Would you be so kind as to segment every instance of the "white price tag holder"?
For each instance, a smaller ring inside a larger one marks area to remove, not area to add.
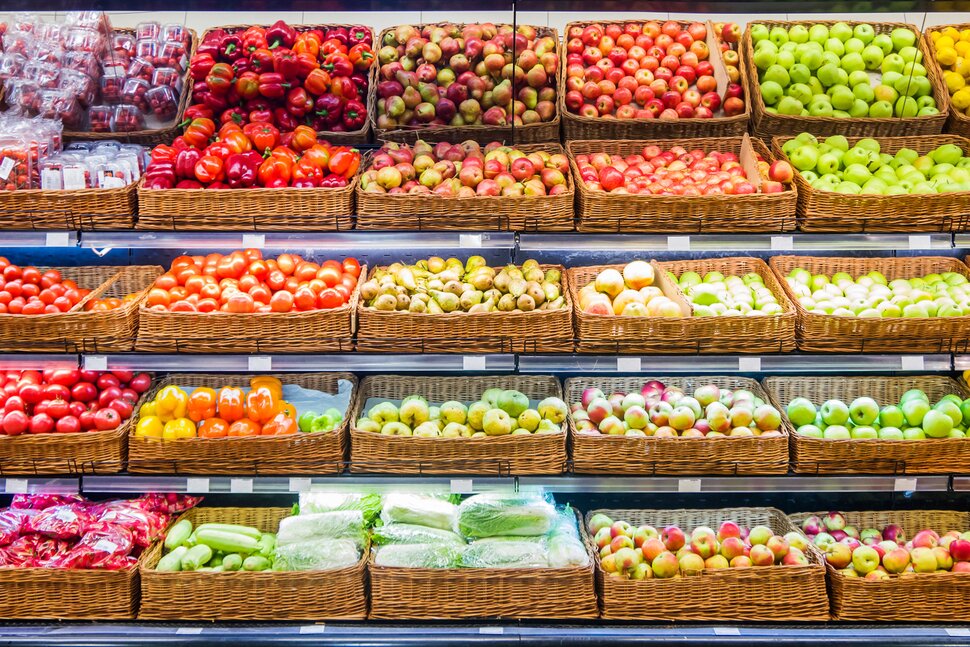
[[[68,232],[47,232],[45,239],[45,247],[70,247],[70,236]]]
[[[896,478],[894,484],[894,491],[897,492],[916,491],[917,487],[917,478]]]
[[[247,248],[253,248],[262,249],[265,245],[265,234],[242,234],[242,247]]]
[[[292,492],[306,492],[310,491],[312,483],[310,478],[302,477],[289,478],[289,490]]]
[[[250,356],[248,359],[248,370],[252,372],[267,372],[272,370],[272,357],[268,356]]]
[[[714,627],[713,629],[715,636],[740,636],[740,632],[738,628],[734,627]]]
[[[481,248],[483,245],[483,234],[459,234],[459,248]]]
[[[83,368],[87,370],[102,371],[107,370],[107,357],[102,355],[85,355],[83,359]]]
[[[923,371],[925,367],[924,356],[920,355],[914,356],[905,355],[900,357],[901,370],[906,371]]]
[[[230,493],[253,493],[253,479],[249,478],[230,478]]]
[[[946,628],[945,630],[946,634],[950,637],[970,637],[970,628]]]
[[[754,373],[761,371],[761,357],[739,357],[738,362],[738,368],[739,372]]]
[[[199,477],[190,477],[186,479],[186,493],[209,493],[210,489],[210,482],[209,478]]]
[[[690,236],[667,236],[667,245],[668,251],[691,251],[691,243]]]
[[[915,235],[909,235],[908,239],[909,243],[909,250],[924,250],[932,248],[932,238],[930,235],[920,234]]]
[[[5,484],[5,494],[24,494],[28,493],[28,479],[7,478]]]
[[[504,628],[502,627],[484,626],[479,628],[479,633],[485,635],[500,635],[504,634]]]
[[[450,492],[453,494],[472,494],[474,490],[473,487],[473,479],[452,479],[450,482]]]
[[[678,492],[696,493],[701,491],[701,479],[679,479],[678,484]]]
[[[465,371],[482,371],[486,370],[486,356],[463,356],[462,361],[462,369]]]
[[[616,368],[618,373],[639,373],[641,370],[641,357],[617,357]]]
[[[320,634],[325,633],[326,628],[326,624],[315,624],[313,625],[309,625],[301,626],[299,630],[299,634]]]
[[[794,249],[793,238],[792,236],[771,236],[770,243],[772,251],[790,251]]]
[[[200,635],[203,631],[203,627],[181,627],[176,630],[176,635]]]

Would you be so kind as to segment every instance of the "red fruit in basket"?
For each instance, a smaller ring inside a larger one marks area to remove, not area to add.
[[[87,410],[78,416],[82,430],[87,431],[96,429],[96,424],[95,420],[96,410]]]
[[[69,415],[79,416],[88,409],[85,404],[78,401],[73,401],[69,403]]]
[[[79,419],[75,416],[69,415],[57,420],[55,427],[56,433],[77,433],[81,431],[81,427]]]
[[[51,375],[46,381],[52,384],[59,384],[67,387],[71,387],[79,381],[80,377],[80,371],[77,369],[59,369],[53,371]]]
[[[122,393],[121,398],[127,401],[133,405],[138,402],[139,394],[130,388],[122,389]]]
[[[103,390],[112,386],[120,387],[121,382],[116,376],[111,373],[102,373],[97,379],[96,384],[99,389]]]
[[[98,395],[98,403],[100,407],[105,407],[109,405],[111,401],[121,397],[121,389],[116,386],[111,386],[101,391]]]
[[[121,416],[114,408],[107,407],[98,410],[95,414],[94,419],[96,428],[101,431],[116,429],[121,423]]]
[[[74,385],[71,390],[71,396],[76,400],[83,402],[90,402],[97,399],[98,395],[98,390],[96,386],[90,382],[84,381]]]
[[[101,373],[98,371],[86,369],[81,369],[79,372],[79,379],[82,381],[89,382],[95,384],[98,378]]]
[[[70,414],[70,404],[65,400],[58,398],[59,399],[50,400],[47,404],[46,413],[56,420],[64,417]]]
[[[127,419],[133,414],[133,404],[124,398],[118,398],[109,403],[108,407],[116,411],[120,415],[122,419]]]
[[[55,421],[51,416],[45,413],[37,413],[30,419],[29,432],[35,434],[52,433],[55,428]]]
[[[25,412],[20,410],[13,410],[4,414],[2,425],[3,432],[9,435],[19,435],[27,431],[29,424],[29,420]]]
[[[41,401],[44,396],[44,388],[37,384],[27,384],[19,388],[19,394],[26,404],[35,404]]]
[[[19,396],[15,395],[11,395],[4,403],[4,412],[19,411],[26,411],[25,401]]]
[[[134,374],[132,371],[120,370],[114,370],[110,373],[118,379],[121,384],[127,384],[132,378]]]
[[[140,394],[148,391],[151,386],[151,376],[147,373],[140,373],[133,376],[128,382],[128,388],[129,388]]]
[[[62,399],[68,401],[71,399],[71,391],[66,386],[58,384],[49,384],[44,387],[44,399],[50,400],[57,399]]]

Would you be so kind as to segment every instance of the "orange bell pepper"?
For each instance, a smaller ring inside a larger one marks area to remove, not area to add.
[[[198,437],[214,439],[221,438],[225,438],[228,434],[230,426],[225,420],[216,417],[212,417],[203,421],[198,428]]]
[[[261,431],[261,435],[287,435],[296,434],[298,430],[298,425],[296,420],[283,413],[279,413],[263,425]]]
[[[241,419],[232,423],[228,429],[228,437],[241,437],[258,436],[261,432],[261,425],[251,420],[245,419]]]
[[[274,418],[280,411],[280,401],[270,387],[265,385],[260,385],[250,391],[246,397],[246,417],[262,426]]]
[[[250,385],[251,389],[255,389],[261,386],[265,386],[271,389],[277,399],[281,401],[283,396],[282,383],[279,379],[271,376],[256,376],[250,380]]]
[[[189,395],[187,409],[187,417],[197,423],[216,416],[217,406],[217,395],[214,389],[204,387],[197,388]]]
[[[245,407],[245,397],[241,388],[226,386],[219,391],[217,400],[219,417],[228,422],[232,423],[243,418],[246,412]]]
[[[292,418],[295,420],[297,419],[297,412],[295,406],[288,402],[282,401],[280,403],[280,414],[282,414]]]

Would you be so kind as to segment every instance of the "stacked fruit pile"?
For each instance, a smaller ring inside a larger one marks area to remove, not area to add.
[[[30,315],[53,314],[68,312],[90,293],[90,289],[81,288],[71,279],[63,279],[60,272],[54,269],[41,270],[33,266],[22,267],[13,264],[5,257],[0,257],[0,314]]]
[[[783,314],[784,310],[773,293],[764,284],[764,279],[756,272],[748,273],[742,277],[734,275],[724,276],[721,272],[713,271],[706,273],[702,279],[698,272],[688,271],[681,274],[679,278],[670,273],[670,278],[677,283],[690,303],[694,316],[759,316]]]
[[[622,272],[612,268],[604,269],[597,274],[594,280],[581,288],[578,295],[580,311],[589,314],[613,316],[650,317],[681,317],[686,315],[678,304],[663,293],[661,289],[654,285],[655,273],[651,264],[644,261],[634,261],[623,267]]]
[[[957,30],[953,27],[947,27],[941,30],[937,29],[930,31],[930,36],[933,42],[936,60],[943,69],[943,80],[951,97],[952,106],[959,112],[970,117],[970,87],[968,83],[970,79],[970,29]]]

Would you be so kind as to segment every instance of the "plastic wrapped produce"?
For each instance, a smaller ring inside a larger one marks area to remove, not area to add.
[[[589,556],[584,546],[580,540],[564,535],[550,537],[546,542],[548,565],[553,568],[562,568],[574,566],[585,567],[589,562]]]
[[[448,544],[392,544],[377,548],[375,554],[375,565],[379,566],[413,568],[457,568],[461,566],[463,553],[466,547]]]
[[[300,514],[304,515],[308,514],[347,510],[358,510],[362,512],[366,523],[371,526],[380,514],[382,503],[380,494],[370,493],[313,492],[300,494],[299,501]]]
[[[87,527],[96,520],[84,504],[70,504],[46,508],[40,513],[28,519],[24,529],[28,532],[46,536],[51,538],[65,540],[78,538],[84,533]]]
[[[363,513],[359,510],[341,510],[329,512],[310,514],[303,514],[286,518],[281,521],[277,535],[277,545],[282,546],[319,539],[348,539],[353,541],[358,548],[363,548],[367,539],[367,531]]]
[[[274,552],[274,570],[291,571],[316,570],[328,570],[342,568],[354,565],[360,558],[360,553],[354,541],[347,539],[330,540],[326,539],[293,543],[282,546],[278,545]]]
[[[467,538],[477,538],[499,536],[532,536],[547,534],[556,522],[557,514],[554,505],[540,495],[492,493],[471,496],[459,505],[457,531]]]
[[[462,566],[470,568],[544,568],[550,566],[542,542],[517,540],[505,541],[490,541],[486,540],[474,542],[467,546],[462,555]]]
[[[447,530],[412,524],[402,523],[392,523],[375,528],[372,533],[372,540],[376,545],[399,544],[431,544],[436,543],[460,545],[465,545],[464,539],[455,533]]]
[[[385,524],[396,523],[408,523],[446,530],[453,530],[458,516],[458,507],[449,501],[434,496],[400,493],[390,493],[385,498],[381,518]]]

